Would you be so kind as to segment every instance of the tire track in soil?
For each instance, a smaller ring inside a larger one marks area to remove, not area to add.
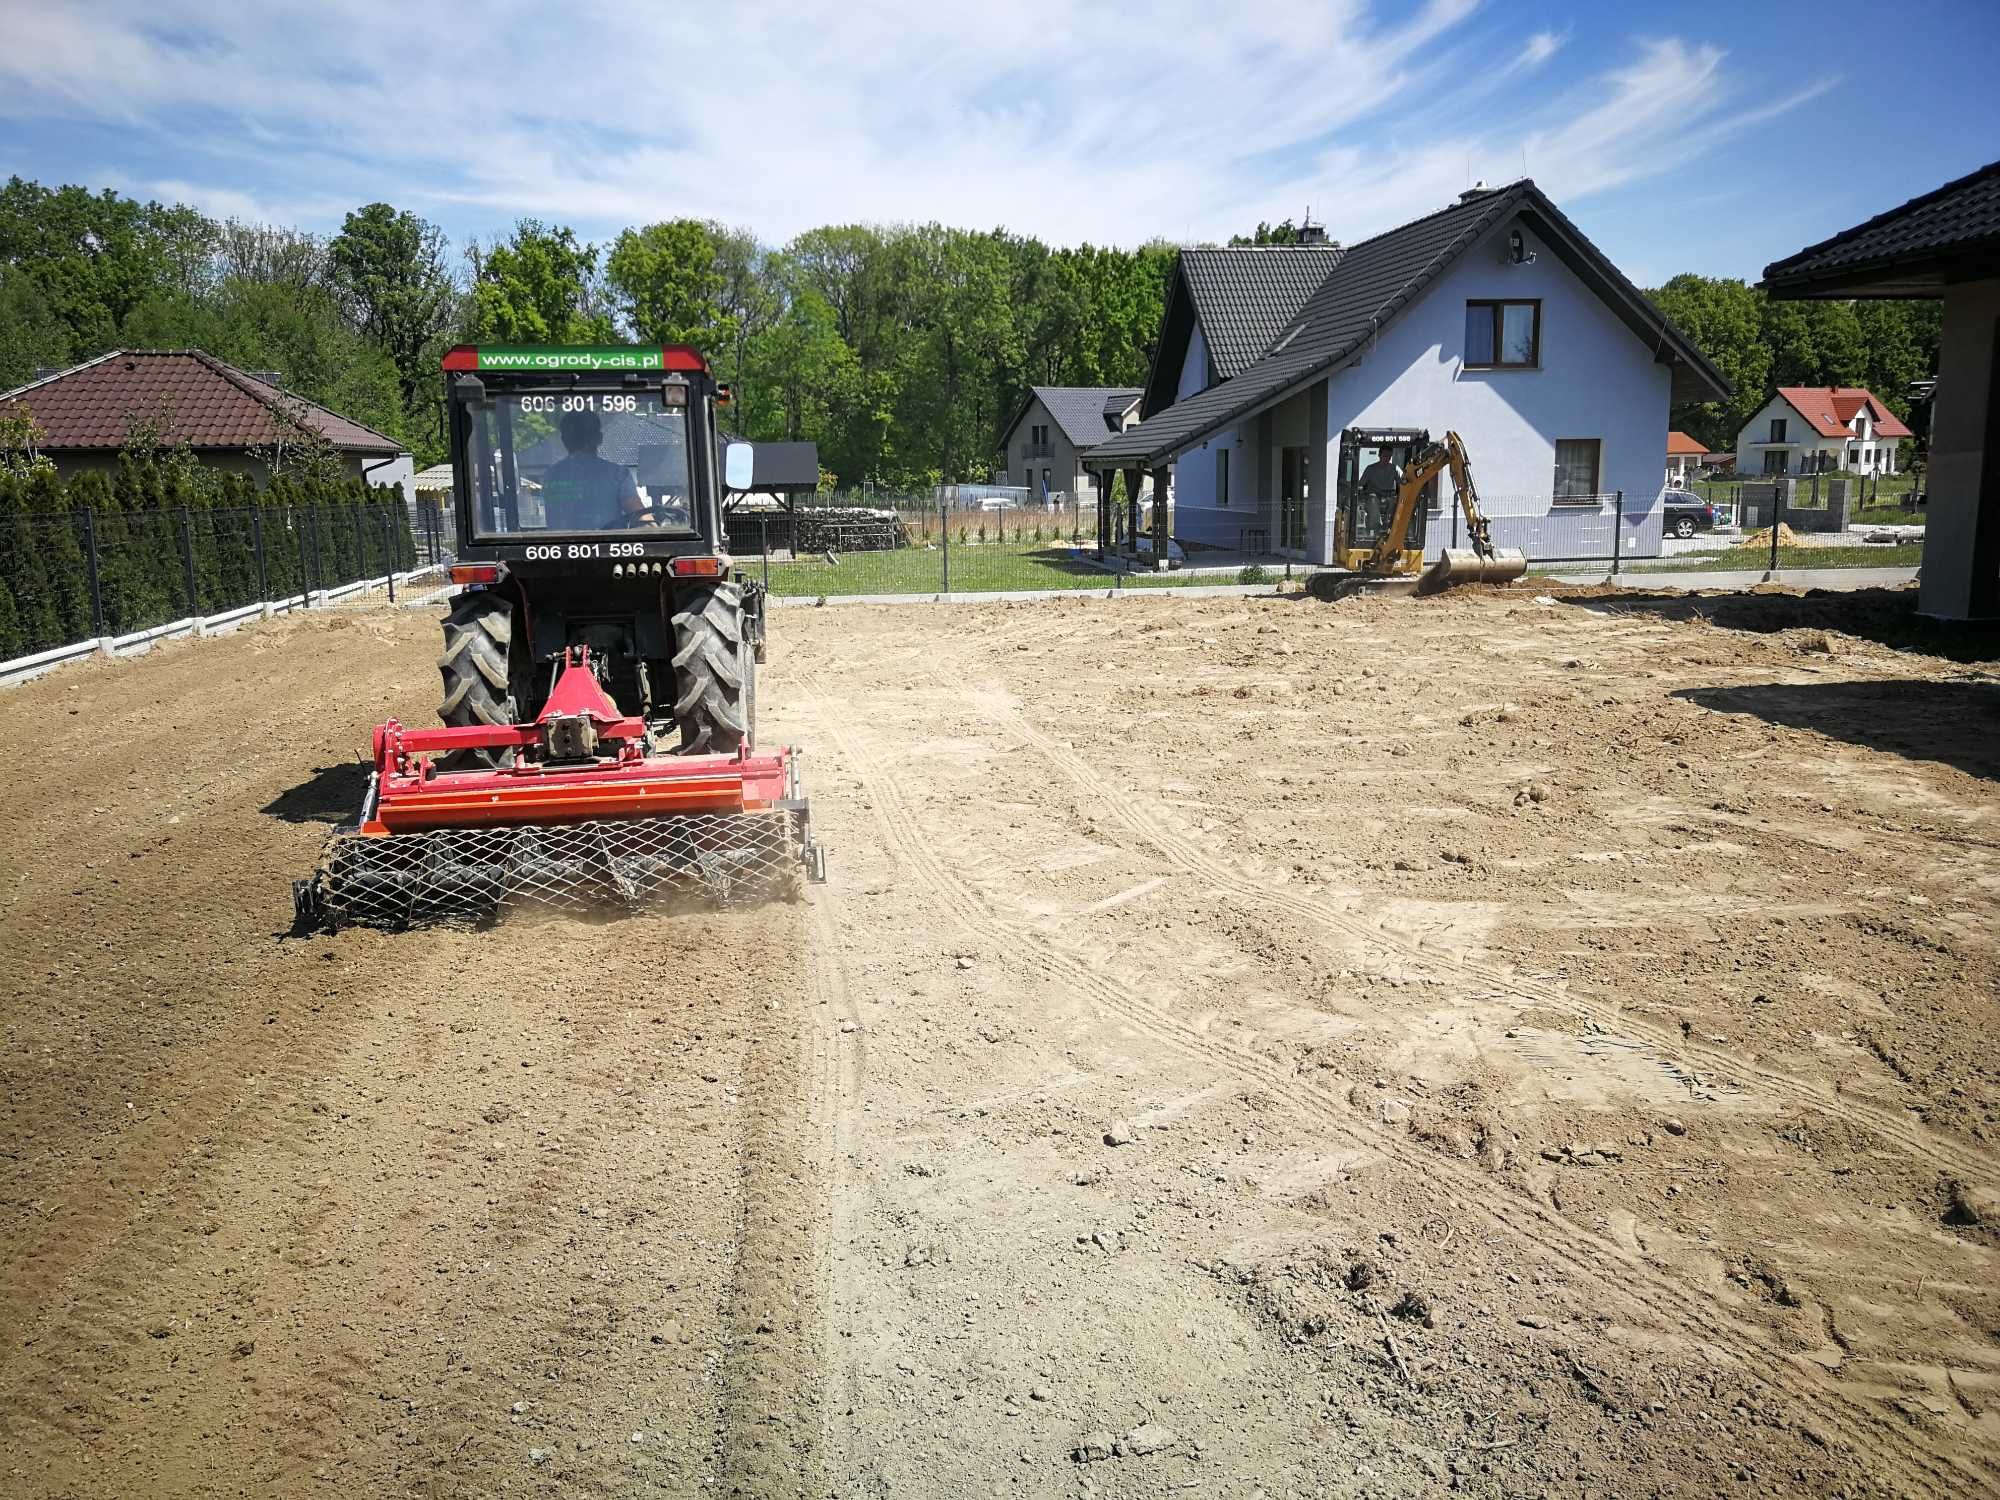
[[[308,1102],[349,1035],[347,1027],[315,1024],[315,1017],[253,1076],[210,1074],[189,1098],[175,1103],[178,1127],[118,1145],[117,1172],[127,1181],[175,1183],[178,1190],[154,1197],[134,1214],[131,1204],[83,1185],[62,1210],[63,1244],[27,1264],[11,1263],[2,1272],[19,1307],[33,1309],[16,1330],[5,1379],[15,1387],[14,1410],[0,1427],[3,1436],[22,1421],[83,1440],[102,1431],[107,1414],[86,1396],[99,1365],[120,1363],[121,1354],[144,1348],[150,1332],[134,1326],[133,1289],[157,1277],[162,1259],[205,1237],[212,1215],[205,1200],[213,1186],[212,1171],[201,1164],[221,1156],[215,1144],[247,1129],[246,1120],[256,1117],[260,1148],[297,1166],[312,1156],[318,1128]],[[274,1097],[287,1102],[275,1121],[261,1111]],[[42,1369],[30,1379],[15,1363],[24,1356]],[[323,1221],[329,1203],[313,1218]]]
[[[820,1155],[825,1164],[820,1211],[815,1217],[816,1241],[815,1291],[820,1319],[821,1377],[819,1451],[822,1477],[852,1472],[852,1462],[842,1450],[843,1433],[837,1418],[855,1406],[852,1366],[844,1358],[833,1368],[839,1330],[858,1300],[844,1272],[853,1235],[847,1221],[849,1203],[845,1166],[854,1151],[854,1104],[859,1096],[866,1045],[840,958],[840,932],[846,924],[835,919],[836,887],[830,882],[813,897],[810,976],[814,1020],[811,1027]],[[843,1035],[853,1038],[853,1048],[842,1046]]]
[[[1493,986],[1524,1001],[1562,1011],[1644,1040],[1659,1053],[1735,1087],[1746,1078],[1768,1093],[1880,1134],[1930,1166],[1943,1165],[1960,1175],[1977,1181],[1992,1171],[1992,1159],[1969,1152],[1946,1136],[1913,1128],[1905,1118],[1820,1088],[1794,1075],[1686,1040],[1680,1033],[1572,989],[1538,983],[1511,969],[1469,958],[1348,913],[1327,902],[1282,891],[1201,848],[1163,822],[1137,814],[1132,796],[1112,786],[1082,757],[1017,714],[1004,722],[988,714],[989,721],[1013,732],[1133,834],[1178,867],[1226,890],[1232,897],[1329,928],[1369,946],[1417,959],[1464,979]],[[946,679],[927,663],[926,671],[936,685],[957,691],[969,678]]]
[[[971,934],[1044,978],[1090,996],[1146,1035],[1258,1086],[1321,1124],[1350,1146],[1386,1155],[1415,1176],[1446,1180],[1457,1190],[1462,1207],[1520,1245],[1529,1258],[1586,1265],[1606,1301],[1640,1317],[1698,1335],[1747,1382],[1776,1392],[1805,1409],[1856,1452],[1905,1474],[1920,1474],[1941,1495],[1985,1478],[1976,1465],[1933,1453],[1921,1433],[1897,1428],[1841,1391],[1828,1389],[1707,1304],[1694,1302],[1690,1290],[1537,1204],[1499,1191],[1489,1178],[1455,1161],[1359,1126],[1346,1103],[1246,1048],[1194,1030],[1128,987],[1059,951],[1031,926],[1003,917],[932,852],[898,787],[878,759],[829,712],[817,678],[803,674],[802,685],[813,713],[867,788],[885,839],[936,889],[954,894],[939,906]]]
[[[586,1076],[598,1102],[628,1101],[663,1143],[676,1140],[676,1126],[696,1124],[740,1138],[745,1112],[739,1100],[719,1109],[716,1096],[659,1100],[679,1037],[651,1038],[663,1016],[647,1015],[642,993],[591,985],[567,994],[561,1003],[571,1038],[561,1071]],[[636,1129],[636,1121],[615,1119],[609,1107],[587,1107],[569,1124],[537,1130],[558,1137],[562,1148],[488,1200],[487,1224],[495,1247],[516,1260],[551,1259],[571,1235],[579,1197],[600,1198],[612,1176],[610,1163]],[[431,1493],[456,1494],[495,1483],[492,1470],[506,1467],[507,1457],[488,1452],[497,1437],[491,1413],[505,1409],[520,1392],[492,1366],[480,1369],[466,1358],[419,1425],[428,1436],[420,1447],[442,1470]],[[658,1382],[645,1351],[648,1330],[607,1329],[580,1314],[569,1278],[544,1277],[535,1288],[542,1305],[476,1306],[479,1317],[507,1320],[533,1346],[525,1358],[543,1367],[558,1362],[565,1350],[610,1345],[611,1357],[625,1361],[618,1379],[629,1387]],[[627,1487],[634,1462],[656,1462],[653,1454],[631,1455],[614,1441],[562,1455],[559,1477],[566,1488],[610,1495]],[[630,1204],[622,1211],[634,1223],[678,1218],[672,1204]],[[742,1076],[744,1053],[724,1057],[705,1051],[702,1064],[721,1078]],[[449,1171],[453,1146],[440,1140],[426,1154],[425,1167]],[[707,1011],[703,1032],[732,1018]],[[462,1341],[485,1356],[478,1332],[468,1331]],[[594,1382],[600,1392],[611,1383],[600,1368]],[[705,1456],[698,1446],[688,1468],[699,1469]],[[635,1298],[651,1301],[646,1275]],[[661,1145],[662,1159],[677,1158],[681,1151]],[[524,925],[547,918],[532,914],[516,920]],[[708,1316],[720,1321],[720,1295]],[[643,1183],[654,1183],[658,1175],[641,1172]]]
[[[741,1214],[723,1314],[727,1341],[722,1359],[714,1483],[722,1494],[802,1498],[823,1493],[825,1302],[829,1154],[826,1145],[830,1107],[816,1006],[809,1004],[818,981],[810,960],[802,961],[818,930],[802,899],[766,908],[766,951],[774,961],[752,976],[763,992],[745,996],[754,1018],[742,1070],[741,1104],[745,1119],[738,1169]]]

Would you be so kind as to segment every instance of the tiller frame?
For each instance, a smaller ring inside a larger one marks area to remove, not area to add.
[[[359,923],[396,927],[491,916],[512,900],[589,906],[607,898],[632,908],[667,890],[694,890],[721,901],[767,893],[799,870],[814,883],[825,880],[825,850],[814,841],[794,749],[689,755],[662,753],[644,719],[622,714],[594,675],[587,646],[567,650],[558,680],[533,723],[410,729],[391,718],[373,731],[371,772],[357,820],[335,829],[313,878],[295,883],[295,927],[302,932]],[[469,751],[510,751],[511,762],[488,768],[440,770],[436,758]]]

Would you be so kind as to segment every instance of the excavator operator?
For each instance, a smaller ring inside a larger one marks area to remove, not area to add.
[[[1365,513],[1368,519],[1370,539],[1379,538],[1388,526],[1395,511],[1402,480],[1402,473],[1391,456],[1392,449],[1384,447],[1377,450],[1377,457],[1361,474],[1359,482],[1366,502]]]

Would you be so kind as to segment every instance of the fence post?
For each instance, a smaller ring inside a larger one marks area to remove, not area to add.
[[[261,504],[252,503],[251,512],[254,556],[259,599],[263,606],[262,614],[267,619],[273,614],[268,584],[266,543],[263,529]]]
[[[1623,492],[1621,488],[1615,494],[1614,525],[1610,571],[1614,577],[1618,574],[1620,567],[1620,556],[1622,551],[1623,523]]]
[[[190,616],[193,621],[196,635],[201,633],[201,616],[192,543],[192,521],[190,508],[183,506],[179,512],[180,523],[179,528],[185,587]]]
[[[102,595],[100,565],[93,507],[87,505],[82,508],[81,518],[92,618],[93,635],[99,641],[99,649],[109,655],[109,646]]]
[[[324,607],[326,602],[325,575],[317,508],[309,505],[304,510],[311,534],[314,588],[307,593],[318,592],[319,604]],[[307,605],[313,601],[308,596]]]
[[[384,505],[383,516],[387,562],[387,580],[388,602],[393,605],[396,601],[395,585],[397,564],[400,560],[395,531],[395,521],[389,506]]]
[[[1773,483],[1773,495],[1770,520],[1770,541],[1768,571],[1774,574],[1779,568],[1779,529],[1785,509],[1785,489],[1787,481],[1781,479]]]
[[[942,561],[941,591],[946,594],[951,593],[951,564],[948,507],[948,502],[940,498],[939,509],[941,525]]]

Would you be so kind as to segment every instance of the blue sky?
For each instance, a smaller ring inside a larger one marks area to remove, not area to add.
[[[0,173],[191,202],[211,212],[328,231],[350,207],[382,199],[440,222],[457,240],[491,236],[525,214],[567,224],[600,241],[626,225],[689,214],[752,227],[769,244],[823,222],[922,220],[1032,232],[1053,243],[1212,240],[1307,208],[1348,242],[1439,207],[1470,181],[1532,176],[1637,281],[1650,285],[1681,269],[1754,278],[1767,262],[2000,156],[2000,4],[1712,3],[1635,7],[1536,0],[1444,0],[1404,7],[1350,0],[1159,0],[1143,5],[1034,0],[991,7],[857,0],[842,4],[380,4],[351,0],[248,6],[237,0],[0,0]]]

